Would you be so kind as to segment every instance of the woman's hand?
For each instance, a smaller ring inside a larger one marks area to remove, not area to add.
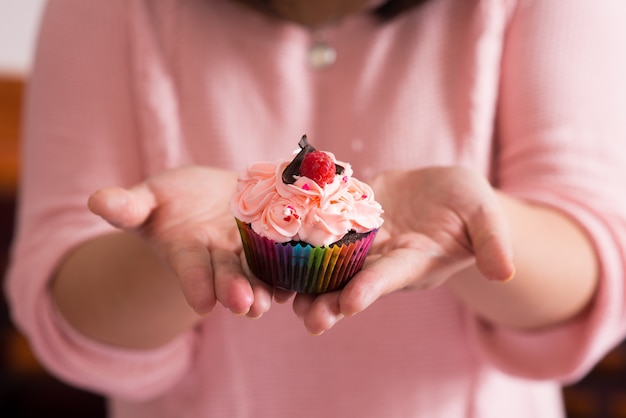
[[[182,291],[189,305],[198,313],[209,313],[218,301],[234,313],[257,317],[271,308],[272,290],[258,279],[248,279],[242,267],[240,240],[234,219],[229,210],[229,202],[236,188],[236,175],[230,171],[194,166],[162,172],[129,189],[110,187],[99,190],[90,197],[89,208],[114,226],[138,235],[150,244],[159,257],[178,277]]]
[[[343,290],[315,296],[300,294],[294,299],[294,311],[304,322],[310,333],[318,334],[330,328],[343,317],[361,312],[379,298],[396,290],[411,289],[427,289],[439,286],[455,274],[475,263],[486,280],[503,281],[510,279],[514,273],[507,221],[493,189],[483,177],[471,170],[459,167],[436,167],[407,172],[401,171],[385,172],[369,182],[384,210],[385,223],[378,234],[365,266]]]

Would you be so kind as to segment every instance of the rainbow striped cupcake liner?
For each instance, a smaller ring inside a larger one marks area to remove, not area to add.
[[[377,229],[365,234],[353,242],[334,244],[327,246],[318,247],[295,241],[280,243],[261,236],[254,232],[249,225],[236,219],[243,245],[244,252],[250,269],[258,278],[273,286],[302,293],[323,293],[343,288],[347,283],[362,267],[370,247],[376,235]]]

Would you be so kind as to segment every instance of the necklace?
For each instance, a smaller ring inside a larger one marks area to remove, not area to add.
[[[322,69],[327,68],[334,64],[337,58],[336,50],[324,40],[321,31],[314,31],[312,42],[308,52],[308,61],[312,68],[317,69]]]

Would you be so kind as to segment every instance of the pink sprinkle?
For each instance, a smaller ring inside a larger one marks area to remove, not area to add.
[[[296,220],[300,218],[298,214],[297,215],[296,210],[293,206],[289,205],[284,208],[283,212],[284,218],[282,219],[286,222],[289,222],[293,219],[291,218],[296,219]]]
[[[309,183],[305,183],[302,187],[303,190],[310,190],[310,188],[308,184]]]
[[[346,176],[345,175],[342,179],[343,182],[346,183],[348,182],[348,177]]]
[[[364,193],[361,197],[362,199],[366,199],[368,196],[365,194]]]

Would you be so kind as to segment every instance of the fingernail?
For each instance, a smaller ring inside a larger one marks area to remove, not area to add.
[[[336,315],[334,320],[330,323],[328,325],[325,329],[317,333],[314,333],[310,332],[310,334],[314,336],[318,336],[329,330],[335,326],[340,320],[344,318],[344,316],[343,314],[340,314]]]
[[[247,309],[242,312],[238,312],[234,311],[233,310],[229,308],[234,315],[239,316],[247,316],[250,311],[250,310],[249,306]]]
[[[511,281],[514,277],[516,273],[516,271],[514,268],[513,270],[510,274],[510,275],[503,279],[497,280],[495,281],[501,281],[499,282],[505,283]]]

